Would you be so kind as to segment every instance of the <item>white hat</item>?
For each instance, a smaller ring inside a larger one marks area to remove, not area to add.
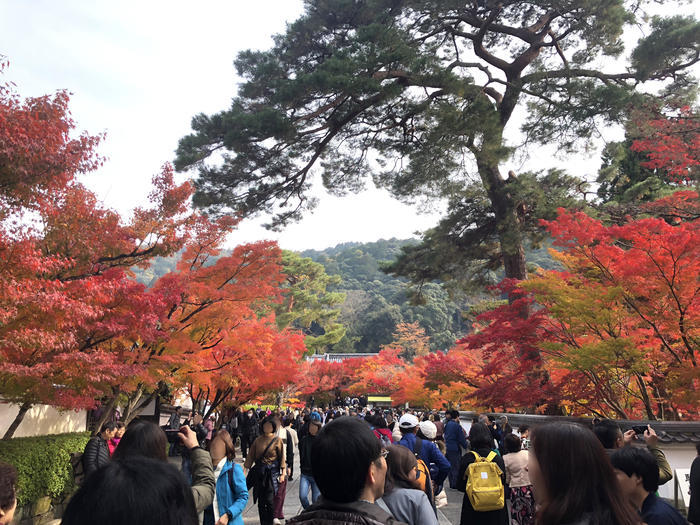
[[[429,421],[424,421],[420,423],[420,430],[426,438],[431,440],[436,438],[437,434],[437,427],[433,422]]]
[[[419,419],[414,415],[408,413],[400,417],[399,424],[400,428],[408,429],[413,428],[419,425]]]

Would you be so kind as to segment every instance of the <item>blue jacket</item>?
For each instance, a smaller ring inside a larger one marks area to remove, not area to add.
[[[446,423],[444,431],[444,438],[447,452],[460,452],[460,446],[464,449],[468,448],[467,442],[462,428],[459,422],[454,420],[451,420]]]
[[[435,444],[429,440],[423,439],[421,449],[418,455],[425,462],[427,467],[430,468],[431,463],[435,464],[438,469],[437,475],[433,481],[438,485],[441,485],[449,473],[451,467],[445,456],[441,453]],[[406,447],[413,452],[417,436],[413,433],[408,433],[403,436],[399,444]]]
[[[219,509],[219,515],[222,515],[228,511],[232,514],[233,518],[229,523],[233,525],[244,525],[242,517],[242,513],[246,506],[249,497],[244,474],[242,467],[238,464],[227,459],[216,482],[216,496]],[[229,484],[229,472],[233,468],[233,488]]]

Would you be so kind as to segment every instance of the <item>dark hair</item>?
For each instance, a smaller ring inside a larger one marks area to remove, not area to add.
[[[263,431],[264,425],[269,422],[272,426],[272,434],[273,434],[278,430],[279,426],[278,422],[274,415],[270,415],[264,419],[260,422],[260,433],[264,435],[264,429]]]
[[[113,421],[108,421],[102,425],[100,432],[102,433],[106,431],[112,431],[116,429],[117,427],[117,423]]]
[[[117,421],[115,424],[117,429],[125,428],[126,427],[125,423],[121,421]]]
[[[130,459],[135,456],[140,456],[147,457],[163,461],[167,461],[167,438],[164,431],[157,425],[152,422],[144,420],[136,420],[129,424],[126,431],[120,441],[118,446],[113,455],[113,459]]]
[[[62,517],[62,525],[85,525],[97,523],[101,525],[121,525],[125,523],[132,525],[149,525],[153,523],[165,523],[177,525],[197,525],[198,519],[191,488],[186,483],[181,473],[173,466],[166,462],[144,457],[133,457],[126,461],[114,460],[92,474],[71,499]]]
[[[384,428],[388,428],[387,423],[383,415],[378,413],[373,413],[375,414],[370,413],[365,416],[365,421],[374,427],[380,429]]]
[[[621,433],[621,428],[615,421],[608,419],[601,420],[593,426],[593,432],[602,444],[605,449],[612,449],[616,448],[616,443]]]
[[[641,523],[636,512],[620,492],[618,482],[607,455],[601,443],[589,429],[574,423],[560,422],[544,424],[533,429],[530,451],[536,458],[548,498],[538,511],[537,520],[538,525],[551,525],[576,522],[585,514],[591,514],[590,523],[629,525]]]
[[[699,442],[694,446],[696,446],[696,450],[698,455],[700,455],[700,442]]]
[[[370,464],[381,456],[381,444],[366,422],[360,419],[346,417],[334,419],[320,430],[313,442],[311,453],[311,463],[313,476],[324,498],[337,503],[349,503],[358,499],[365,485]]]
[[[17,472],[14,466],[0,461],[0,509],[7,511],[12,507],[16,500],[16,496]]]
[[[659,483],[659,469],[655,458],[650,451],[645,448],[629,446],[629,445],[616,450],[610,457],[611,463],[614,468],[623,472],[630,477],[634,474],[641,476],[643,486],[646,491],[653,493],[658,489]]]
[[[504,438],[504,443],[505,449],[507,453],[514,453],[520,451],[522,446],[521,439],[516,435],[512,433],[508,433]]]
[[[524,432],[530,430],[530,426],[526,424],[525,424],[518,426],[518,430],[521,434]]]
[[[451,410],[449,413],[450,417],[454,420],[458,420],[459,418],[459,411],[455,410]]]
[[[417,461],[415,455],[407,448],[401,445],[392,445],[386,448],[389,452],[386,458],[387,466],[387,472],[385,480],[385,493],[391,492],[395,488],[419,489],[420,487],[415,476],[409,476],[410,471],[417,466]]]
[[[482,448],[493,448],[494,441],[491,433],[488,427],[483,423],[473,423],[470,429],[469,434],[470,447],[474,450]]]

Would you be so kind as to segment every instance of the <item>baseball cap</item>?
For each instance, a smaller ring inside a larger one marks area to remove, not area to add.
[[[399,419],[399,424],[400,428],[408,429],[409,428],[413,428],[419,425],[419,420],[415,415],[409,414],[405,414]]]
[[[425,437],[431,440],[436,438],[437,434],[437,427],[433,422],[429,421],[424,421],[420,423],[420,430]]]
[[[321,421],[321,415],[316,412],[312,412],[310,415],[310,419],[313,421]]]

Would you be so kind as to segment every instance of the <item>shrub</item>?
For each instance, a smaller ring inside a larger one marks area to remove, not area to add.
[[[70,492],[73,487],[73,473],[70,463],[70,454],[74,452],[82,452],[90,436],[88,432],[83,433],[72,433],[0,440],[0,460],[14,465],[18,472],[18,505],[25,505],[34,502],[42,497],[47,496],[58,498]]]

